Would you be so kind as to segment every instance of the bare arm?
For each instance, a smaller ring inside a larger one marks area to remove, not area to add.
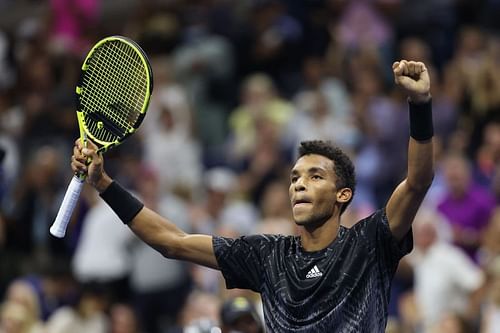
[[[386,210],[387,216],[392,233],[399,240],[403,238],[409,230],[419,207],[423,200],[427,191],[431,184],[434,175],[433,152],[433,147],[432,138],[419,141],[411,137],[409,142],[408,159],[408,169],[407,178],[400,183],[391,196],[386,206]],[[424,63],[401,60],[403,61],[392,64],[396,83],[404,89],[409,97],[410,103],[418,104],[427,103],[431,101],[430,88],[430,80],[426,69]]]
[[[194,235],[188,234],[181,230],[173,223],[154,212],[144,206],[128,225],[133,232],[143,241],[164,255],[165,257],[189,261],[198,264],[217,269],[218,266],[213,249],[212,242],[212,236],[204,235]],[[103,170],[103,161],[102,157],[96,153],[96,147],[92,142],[88,141],[88,148],[84,148],[78,139],[74,146],[71,166],[74,172],[83,172],[87,173],[87,182],[94,187],[101,193],[105,191],[113,181]],[[88,166],[84,165],[87,157],[91,157],[92,161]]]
[[[212,240],[212,236],[197,234],[188,234],[179,229],[172,223],[151,210],[145,207],[134,219],[129,225],[131,229],[135,234],[149,245],[157,250],[166,257],[176,259],[184,260],[216,269],[218,269],[217,263],[213,249]]]

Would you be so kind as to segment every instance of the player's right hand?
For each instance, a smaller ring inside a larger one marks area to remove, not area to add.
[[[81,173],[86,174],[86,181],[100,192],[104,191],[111,182],[111,180],[104,171],[102,154],[97,153],[97,146],[89,140],[87,140],[87,145],[85,148],[80,139],[77,139],[73,148],[73,153],[71,163],[72,170],[76,173]]]
[[[402,60],[393,63],[393,70],[395,83],[403,89],[410,99],[412,101],[418,103],[427,102],[431,99],[430,90],[430,80],[427,68],[424,63],[420,62]]]

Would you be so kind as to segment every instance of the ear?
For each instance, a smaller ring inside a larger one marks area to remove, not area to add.
[[[337,191],[337,196],[336,194],[337,200],[337,202],[344,203],[348,202],[352,197],[352,190],[349,188],[342,188]]]

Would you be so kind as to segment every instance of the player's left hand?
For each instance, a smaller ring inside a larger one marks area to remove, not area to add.
[[[403,89],[413,103],[423,103],[429,101],[431,97],[430,90],[430,80],[427,68],[424,63],[420,62],[403,60],[394,62],[392,66],[394,75],[395,83]]]

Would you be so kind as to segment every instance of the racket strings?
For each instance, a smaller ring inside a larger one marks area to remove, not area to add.
[[[114,103],[110,104],[110,108],[103,109],[103,113],[114,122],[120,125],[126,129],[128,129],[131,122],[126,120],[131,120],[130,113],[136,113],[132,105],[127,102],[133,101],[134,96],[131,93],[133,87],[130,83],[130,78],[137,78],[137,71],[134,71],[141,63],[133,63],[130,61],[134,55],[133,50],[131,55],[125,53],[125,55],[118,53],[119,49],[110,43],[110,47],[105,51],[109,51],[106,55],[103,51],[99,53],[100,58],[104,58],[108,57],[114,61],[117,66],[113,67],[106,66],[100,66],[96,68],[107,70],[102,76],[105,80],[104,82],[107,86],[114,83],[120,89],[117,89],[116,94],[117,100],[119,100],[121,105]],[[128,74],[126,70],[130,72]]]
[[[128,82],[128,75],[133,77],[143,82],[135,82],[138,87],[143,87],[146,82],[143,74],[143,67],[140,59],[132,48],[117,47],[122,44],[111,45],[111,50],[117,57],[126,61],[127,68],[130,69],[131,73],[127,73],[123,66],[119,73],[119,81],[124,84]],[[128,120],[128,123],[135,123],[139,114],[145,95],[145,89],[142,95],[140,89],[133,89],[136,87],[128,86],[132,88],[125,92],[129,94],[129,100],[132,104],[125,106],[124,111],[130,111],[120,113],[118,114],[123,115],[122,119]],[[119,105],[115,105],[116,108]]]
[[[96,50],[89,62],[82,81],[81,108],[85,115],[85,122],[90,133],[100,141],[112,142],[120,139],[133,129],[138,120],[147,99],[148,90],[148,80],[147,69],[137,51],[127,44],[120,41],[112,41],[104,44]]]

